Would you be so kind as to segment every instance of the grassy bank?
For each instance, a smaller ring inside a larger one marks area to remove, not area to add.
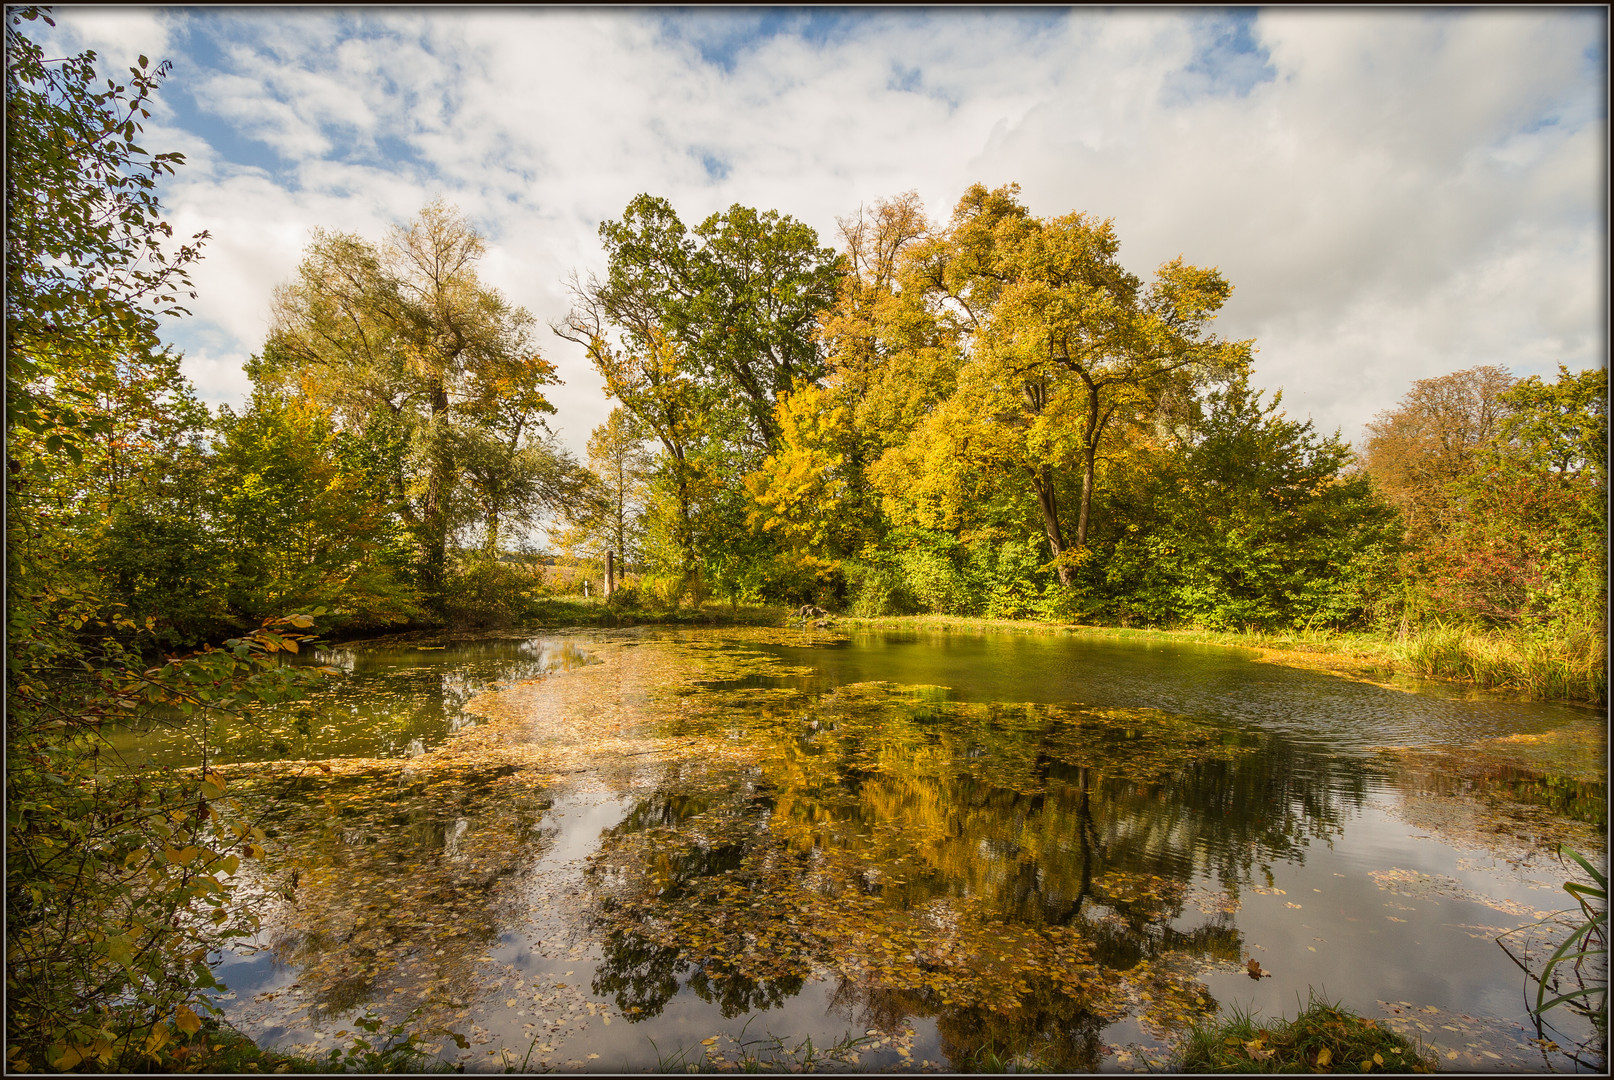
[[[1398,674],[1446,680],[1488,689],[1511,691],[1539,700],[1598,705],[1606,704],[1607,676],[1604,637],[1593,632],[1555,633],[1489,629],[1434,623],[1400,633],[1129,628],[943,615],[834,618],[835,626],[934,631],[1089,634],[1110,637],[1184,641],[1256,649],[1268,661],[1374,681]],[[404,638],[482,629],[615,628],[642,625],[775,625],[792,620],[792,611],[781,606],[709,602],[700,607],[662,608],[654,605],[561,595],[527,600],[518,612],[496,610],[481,617],[465,611],[439,625],[416,624],[383,636]],[[378,636],[373,627],[367,633],[335,634],[333,638]]]
[[[1268,660],[1293,666],[1321,669],[1368,680],[1399,674],[1461,682],[1481,688],[1516,691],[1533,699],[1599,705],[1606,703],[1607,675],[1604,637],[1591,633],[1549,635],[1524,631],[1485,630],[1436,623],[1399,634],[1360,632],[1295,631],[1276,632],[1187,629],[1142,629],[944,616],[841,618],[840,625],[923,630],[986,630],[1090,634],[1112,637],[1186,641],[1257,649]]]
[[[778,626],[787,616],[787,610],[779,606],[733,605],[709,602],[698,609],[684,607],[671,610],[571,596],[559,596],[526,602],[516,615],[502,610],[481,613],[461,611],[448,618],[433,621],[419,620],[390,627],[363,626],[322,635],[326,642],[339,643],[384,639],[405,641],[484,631],[522,631],[546,629],[617,628],[645,625],[696,626],[740,625]]]
[[[1401,1035],[1339,1007],[1314,998],[1294,1020],[1258,1021],[1253,1015],[1235,1010],[1227,1019],[1194,1028],[1176,1053],[1175,1070],[1187,1073],[1218,1072],[1248,1073],[1335,1072],[1434,1072],[1435,1061]]]

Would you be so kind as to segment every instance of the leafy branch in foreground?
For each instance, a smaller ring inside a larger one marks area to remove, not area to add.
[[[221,713],[239,713],[245,702],[281,699],[321,674],[317,668],[281,666],[278,655],[312,639],[308,614],[270,620],[251,635],[149,667],[109,636],[91,647],[75,640],[80,629],[97,626],[92,597],[58,595],[48,589],[13,599],[7,693],[7,1065],[13,1069],[131,1068],[146,1060],[162,1065],[164,1048],[199,1030],[203,992],[218,988],[207,961],[211,952],[256,930],[256,917],[232,895],[243,861],[263,857],[266,834],[250,804],[227,793],[224,777],[208,766],[205,731]],[[203,762],[199,769],[137,769],[120,760],[105,735],[125,720],[180,715],[202,732]]]

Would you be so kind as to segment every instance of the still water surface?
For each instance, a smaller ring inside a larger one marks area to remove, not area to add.
[[[362,1011],[462,1034],[428,1039],[442,1057],[474,1070],[735,1067],[748,1056],[841,1069],[976,1070],[1015,1061],[1068,1071],[1136,1071],[1161,1062],[1188,1023],[1233,1008],[1290,1016],[1314,993],[1421,1037],[1447,1069],[1568,1072],[1590,1028],[1565,1010],[1540,1034],[1528,1019],[1521,959],[1545,958],[1558,928],[1495,939],[1565,907],[1564,868],[1547,850],[1562,840],[1604,862],[1606,759],[1603,718],[1585,709],[1364,683],[1255,661],[1254,654],[1219,647],[1031,634],[928,634],[645,630],[347,648],[320,658],[346,672],[298,706],[278,707],[223,738],[233,791],[263,803],[279,845],[244,885],[274,896],[258,946],[219,957],[225,1015],[262,1043],[321,1052],[347,1043]],[[195,750],[172,732],[131,735],[126,750],[178,762]],[[307,763],[258,766],[291,753]]]

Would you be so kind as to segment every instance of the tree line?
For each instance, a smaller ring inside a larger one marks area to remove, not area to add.
[[[460,212],[438,201],[379,239],[317,229],[295,275],[274,293],[270,334],[249,364],[251,402],[211,415],[196,399],[171,351],[136,339],[51,362],[47,377],[18,368],[18,400],[74,404],[84,433],[29,491],[53,501],[111,595],[173,648],[218,639],[280,612],[323,606],[350,628],[529,618],[545,589],[540,572],[511,560],[545,528],[553,551],[596,562],[610,549],[643,583],[624,603],[812,603],[865,615],[927,613],[1255,629],[1384,629],[1442,617],[1493,626],[1601,627],[1606,378],[1601,369],[1519,381],[1497,366],[1417,382],[1399,406],[1377,417],[1361,450],[1292,417],[1251,382],[1253,342],[1222,339],[1212,327],[1234,288],[1218,271],[1171,259],[1145,280],[1122,266],[1115,222],[1083,213],[1036,217],[1014,186],[975,185],[940,222],[909,192],[842,218],[834,248],[792,216],[736,205],[688,228],[667,199],[642,194],[599,228],[605,272],[568,281],[571,309],[548,330],[583,349],[616,406],[578,463],[556,438],[546,389],[559,381],[536,320],[477,275],[487,243]],[[195,244],[182,247],[174,269],[198,256]]]
[[[499,541],[545,520],[562,551],[597,560],[607,548],[644,577],[640,603],[812,603],[868,615],[922,612],[1232,628],[1383,629],[1440,618],[1511,627],[1601,628],[1607,379],[1600,369],[1520,380],[1489,366],[1417,382],[1400,405],[1373,420],[1361,451],[1282,412],[1280,398],[1251,386],[1253,342],[1221,339],[1211,325],[1233,290],[1219,272],[1172,259],[1144,281],[1121,266],[1115,224],[1080,213],[1037,218],[1014,187],[972,186],[941,224],[909,192],[841,220],[838,250],[790,216],[736,205],[688,229],[667,200],[643,194],[601,227],[605,273],[568,282],[573,305],[552,332],[584,349],[616,407],[589,439],[587,468],[569,458],[545,423],[554,368],[535,351],[531,319],[474,278],[481,240],[451,209],[435,204],[377,248],[356,237],[317,236],[296,279],[278,294],[275,325],[252,372],[258,391],[247,413],[222,425],[312,423],[329,442],[325,463],[374,496],[367,518],[309,528],[329,546],[381,543],[373,557],[348,547],[355,583],[387,566],[388,578],[354,595],[395,598],[394,613],[439,613],[480,576],[511,596]],[[270,485],[286,523],[316,507],[289,478]],[[253,434],[234,436],[242,454],[268,443]]]

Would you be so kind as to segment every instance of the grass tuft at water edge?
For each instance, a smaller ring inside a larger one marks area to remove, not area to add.
[[[1223,1020],[1194,1027],[1177,1052],[1173,1070],[1189,1073],[1215,1072],[1256,1073],[1319,1072],[1430,1072],[1435,1070],[1435,1059],[1404,1036],[1312,994],[1309,1004],[1292,1020],[1259,1020],[1256,1015],[1235,1008]]]

